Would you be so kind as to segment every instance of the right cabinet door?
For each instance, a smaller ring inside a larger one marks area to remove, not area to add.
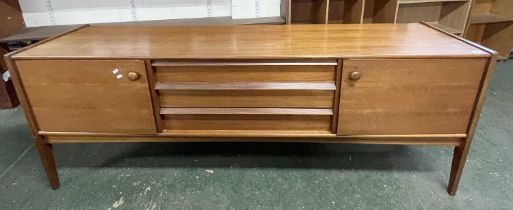
[[[467,134],[467,129],[476,98],[487,61],[486,59],[356,59],[344,61],[341,82],[341,92],[337,134],[342,136],[359,135],[394,135],[417,134]]]

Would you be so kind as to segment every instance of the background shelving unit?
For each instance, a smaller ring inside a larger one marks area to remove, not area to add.
[[[328,18],[329,0],[289,0],[289,15],[288,22],[294,24],[324,24],[328,22]]]
[[[362,18],[364,10],[364,6],[365,2],[364,0],[329,0],[328,19],[328,23],[332,24],[333,23],[362,23]]]
[[[365,0],[365,7],[363,21],[365,23],[395,23],[396,19],[396,15],[398,6],[398,0]]]
[[[289,14],[287,19],[287,23],[292,24],[306,24],[310,23],[315,24],[321,24],[362,23],[364,10],[365,0],[289,0]]]
[[[399,7],[398,9],[396,23],[407,23],[423,21],[432,24],[432,25],[449,32],[458,35],[462,35],[465,30],[469,14],[471,4],[471,0],[399,0]]]
[[[499,56],[505,58],[509,57],[509,55],[513,46],[513,0],[474,0],[467,29],[466,28],[465,38],[481,44],[498,52]]]
[[[414,23],[422,21],[430,24],[441,29],[457,35],[462,36],[465,30],[470,12],[472,0],[289,0],[289,19],[288,24],[307,23],[334,24],[341,23]]]

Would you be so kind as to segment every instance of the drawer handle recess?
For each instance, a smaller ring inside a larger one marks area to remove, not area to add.
[[[155,88],[157,90],[331,90],[329,91],[336,90],[336,86],[334,82],[302,83],[278,83],[256,82],[239,82],[227,83],[205,82],[172,82],[174,83],[157,82]]]
[[[160,108],[160,114],[165,115],[325,115],[329,116],[333,115],[333,109],[302,109],[280,108]]]

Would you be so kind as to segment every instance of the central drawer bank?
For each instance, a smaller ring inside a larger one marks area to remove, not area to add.
[[[124,26],[86,26],[5,56],[10,65],[13,79],[52,187],[59,188],[59,181],[51,144],[64,143],[198,141],[267,141],[429,145],[450,146],[455,148],[448,190],[451,195],[455,194],[472,140],[488,83],[494,68],[495,52],[423,24],[328,25],[269,25],[235,26],[158,27]]]

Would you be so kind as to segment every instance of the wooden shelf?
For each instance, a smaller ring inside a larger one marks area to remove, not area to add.
[[[470,0],[400,0],[399,3],[400,4],[407,4],[424,3],[430,3],[447,2],[467,2]]]
[[[328,23],[333,24],[343,24],[358,23],[362,23],[363,19],[362,20],[365,4],[365,0],[329,0],[328,17]]]
[[[450,27],[443,25],[437,22],[428,22],[428,24],[429,24],[440,29],[452,34],[458,35],[462,34],[462,32],[464,31],[460,30]]]
[[[325,115],[329,116],[333,115],[333,109],[306,109],[284,108],[160,108],[160,114],[167,115]]]
[[[293,21],[293,24],[320,24],[312,21]]]
[[[470,17],[469,22],[472,24],[481,24],[494,23],[509,22],[513,22],[513,18],[506,17],[499,15],[489,13],[485,13],[483,14],[472,14]]]
[[[363,23],[395,23],[398,6],[398,0],[365,0],[363,19]]]
[[[236,19],[232,19],[232,24],[237,25],[242,25],[261,24],[285,24],[286,22],[285,18],[284,18],[280,16],[277,16],[273,17],[266,17],[252,18]]]
[[[499,57],[509,57],[513,44],[513,13],[511,13],[511,8],[513,8],[513,0],[473,0],[473,4],[468,21],[468,25],[465,32],[465,38],[472,41],[480,44],[497,52]]]
[[[422,21],[449,33],[461,36],[463,34],[468,18],[471,1],[467,0],[400,0],[397,15],[396,23],[412,23]]]
[[[329,0],[289,0],[289,13],[290,20],[289,18],[290,23],[295,24],[326,24],[328,20],[328,10]]]

